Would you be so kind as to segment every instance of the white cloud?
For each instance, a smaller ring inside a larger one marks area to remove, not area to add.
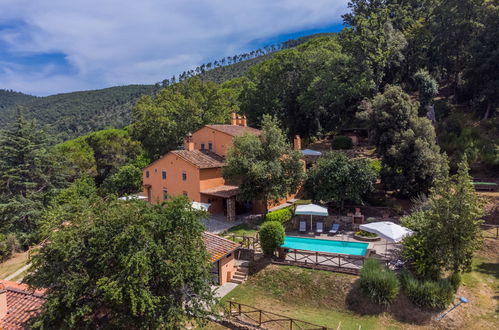
[[[11,54],[30,55],[49,53],[62,53],[73,68],[67,73],[62,73],[43,67],[41,71],[34,74],[12,67],[0,71],[0,88],[11,88],[38,94],[43,94],[132,83],[153,83],[207,61],[250,49],[249,44],[255,40],[264,40],[280,35],[341,23],[341,16],[346,10],[347,0],[244,0],[196,0],[70,0],[0,0],[0,22],[23,22],[15,30],[0,31],[0,40]]]

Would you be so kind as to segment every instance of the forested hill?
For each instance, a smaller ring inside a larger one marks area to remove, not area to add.
[[[14,120],[17,106],[22,106],[24,116],[29,119],[35,119],[41,125],[48,125],[56,133],[61,133],[60,138],[65,139],[72,138],[90,132],[110,127],[122,127],[130,122],[130,110],[140,96],[153,93],[158,88],[153,85],[129,85],[96,90],[58,94],[45,97],[37,97],[25,102],[21,102],[1,110],[0,125],[4,127]]]
[[[23,104],[31,100],[36,99],[36,97],[31,95],[26,94],[10,90],[0,89],[0,111],[5,108],[15,105]]]
[[[185,71],[177,77],[172,77],[154,85],[134,85],[120,86],[96,90],[58,94],[45,97],[36,97],[22,93],[4,90],[0,90],[0,129],[12,122],[15,116],[17,106],[22,106],[24,115],[27,119],[35,119],[40,126],[47,126],[64,141],[91,132],[111,127],[122,128],[131,122],[131,109],[142,95],[152,95],[161,88],[197,75],[204,81],[211,81],[219,83],[245,75],[250,68],[267,59],[280,50],[296,47],[319,35],[329,35],[333,33],[321,33],[297,38],[242,54],[225,57],[199,66],[193,69]]]

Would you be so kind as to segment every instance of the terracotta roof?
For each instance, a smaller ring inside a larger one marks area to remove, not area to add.
[[[261,135],[261,130],[246,126],[230,125],[207,125],[205,126],[219,131],[220,131],[229,135],[234,136],[240,135],[246,133],[252,133],[257,135]]]
[[[238,186],[226,185],[220,185],[222,186],[218,186],[201,191],[202,194],[210,195],[225,198],[229,198],[235,196],[239,193],[239,188]]]
[[[220,259],[239,248],[239,244],[211,233],[205,232],[203,234],[203,240],[205,244],[207,250],[211,257],[210,260],[212,263]]]
[[[193,151],[183,150],[176,150],[171,152],[180,157],[186,161],[194,165],[199,168],[212,168],[221,167],[225,165],[224,158],[212,152],[208,151],[192,150]]]
[[[0,320],[0,328],[12,330],[17,329],[26,329],[25,323],[32,317],[38,315],[42,306],[45,302],[44,294],[45,290],[32,290],[25,284],[21,284],[10,281],[0,280],[0,288],[7,290],[7,315]]]

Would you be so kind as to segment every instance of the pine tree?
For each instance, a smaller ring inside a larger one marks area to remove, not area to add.
[[[37,224],[43,209],[57,188],[62,186],[64,181],[58,159],[49,148],[49,140],[44,131],[36,129],[34,123],[24,120],[19,110],[17,117],[17,122],[9,129],[0,134],[0,230],[7,232],[15,232],[25,234],[21,239],[27,243],[36,236]]]

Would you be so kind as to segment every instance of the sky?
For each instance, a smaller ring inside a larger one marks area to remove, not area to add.
[[[347,0],[161,0],[0,0],[0,89],[10,89],[38,96],[81,90],[97,89],[119,85],[136,84],[153,84],[207,62],[316,32],[336,32],[342,28],[341,15],[347,12]]]

